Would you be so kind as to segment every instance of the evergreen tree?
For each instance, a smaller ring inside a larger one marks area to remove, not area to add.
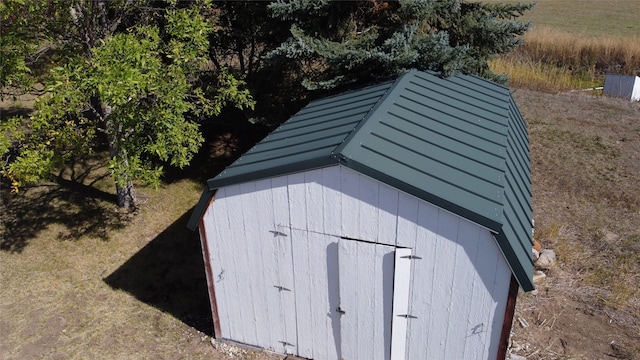
[[[331,88],[343,85],[378,81],[396,76],[412,68],[442,72],[444,76],[460,71],[479,75],[493,80],[506,81],[505,77],[492,72],[487,65],[487,60],[514,49],[522,41],[517,37],[527,30],[529,24],[515,20],[534,4],[487,4],[454,0],[422,0],[335,2],[323,0],[296,0],[285,2],[281,1],[270,4],[269,8],[275,18],[291,23],[291,36],[277,48],[268,54],[268,59],[276,64],[292,60],[297,66],[297,71],[304,75],[304,86],[309,89]]]

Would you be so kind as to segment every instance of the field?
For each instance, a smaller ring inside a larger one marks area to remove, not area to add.
[[[640,14],[640,2],[633,0],[538,0],[533,2],[537,4],[530,12],[526,13],[523,19],[532,23],[533,29],[548,28],[589,38],[605,36],[636,37],[640,36],[640,22],[638,22],[638,14]],[[504,2],[511,3],[528,1],[502,0],[488,0],[484,2]]]
[[[275,355],[241,350],[211,340],[212,327],[198,237],[184,226],[207,178],[214,175],[264,133],[253,127],[220,126],[210,131],[213,135],[194,166],[181,174],[168,174],[166,182],[160,189],[139,189],[143,205],[135,215],[119,213],[113,205],[114,192],[101,154],[77,160],[76,164],[62,173],[57,181],[11,193],[5,181],[0,184],[0,359],[144,359],[277,359]],[[640,114],[640,104],[564,90],[598,83],[598,75],[540,63],[533,64],[541,69],[542,77],[568,78],[560,88],[526,80],[510,84],[515,98],[529,127],[536,239],[558,253],[558,262],[539,286],[537,293],[519,295],[510,350],[529,359],[640,359]],[[532,35],[548,34],[549,44],[565,35],[572,41],[625,41],[638,46],[640,0],[542,0],[528,17],[534,24]],[[20,111],[1,104],[2,112]]]
[[[531,22],[532,27],[523,37],[524,43],[516,51],[491,61],[490,65],[495,72],[509,74],[511,86],[548,91],[560,91],[579,90],[603,86],[605,73],[636,75],[640,74],[640,21],[637,20],[640,13],[640,2],[623,0],[605,1],[553,1],[541,0],[523,19]]]

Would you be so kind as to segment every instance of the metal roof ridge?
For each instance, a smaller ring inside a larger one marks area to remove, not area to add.
[[[334,149],[334,151],[330,155],[338,157],[342,162],[342,156],[338,156],[356,135],[359,131],[367,122],[386,100],[394,91],[397,87],[400,82],[411,75],[415,75],[418,70],[412,69],[408,73],[404,74],[396,79],[389,87],[385,92],[371,108],[363,117],[349,134],[345,138],[342,143]]]

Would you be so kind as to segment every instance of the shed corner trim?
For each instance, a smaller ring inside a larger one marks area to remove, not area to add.
[[[206,186],[202,193],[198,202],[195,206],[187,223],[187,228],[194,232],[197,229],[207,208],[209,207],[210,203],[214,200],[217,189],[211,189]]]

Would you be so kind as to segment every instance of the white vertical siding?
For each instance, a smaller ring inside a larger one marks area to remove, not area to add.
[[[340,319],[341,355],[342,359],[389,359],[391,354],[391,328],[394,263],[393,258],[395,248],[390,246],[349,240],[340,240],[338,249],[339,259],[340,307],[343,312]]]
[[[338,241],[340,237],[359,239],[374,243],[411,248],[418,259],[412,260],[409,312],[414,318],[407,320],[406,359],[433,358],[495,358],[501,330],[509,284],[510,272],[489,231],[441,209],[346,168],[335,166],[220,189],[204,217],[218,302],[221,331],[225,338],[314,359],[334,359],[341,353],[339,337],[338,294]],[[384,292],[377,294],[384,276],[364,266],[353,271],[370,272],[372,279],[358,279],[359,291],[376,293],[371,297],[357,297],[357,306],[368,310],[387,303]],[[357,345],[357,351],[365,353],[388,345],[386,344]],[[372,337],[379,337],[378,331],[385,332],[383,322],[371,325]],[[276,283],[290,290],[277,290]]]
[[[337,307],[338,299],[338,287],[337,260],[337,238],[323,234],[293,229],[292,233],[293,255],[294,260],[295,298],[297,315],[297,337],[298,355],[312,359],[339,359],[337,342],[339,341],[337,328],[340,315],[332,309],[332,305]]]

